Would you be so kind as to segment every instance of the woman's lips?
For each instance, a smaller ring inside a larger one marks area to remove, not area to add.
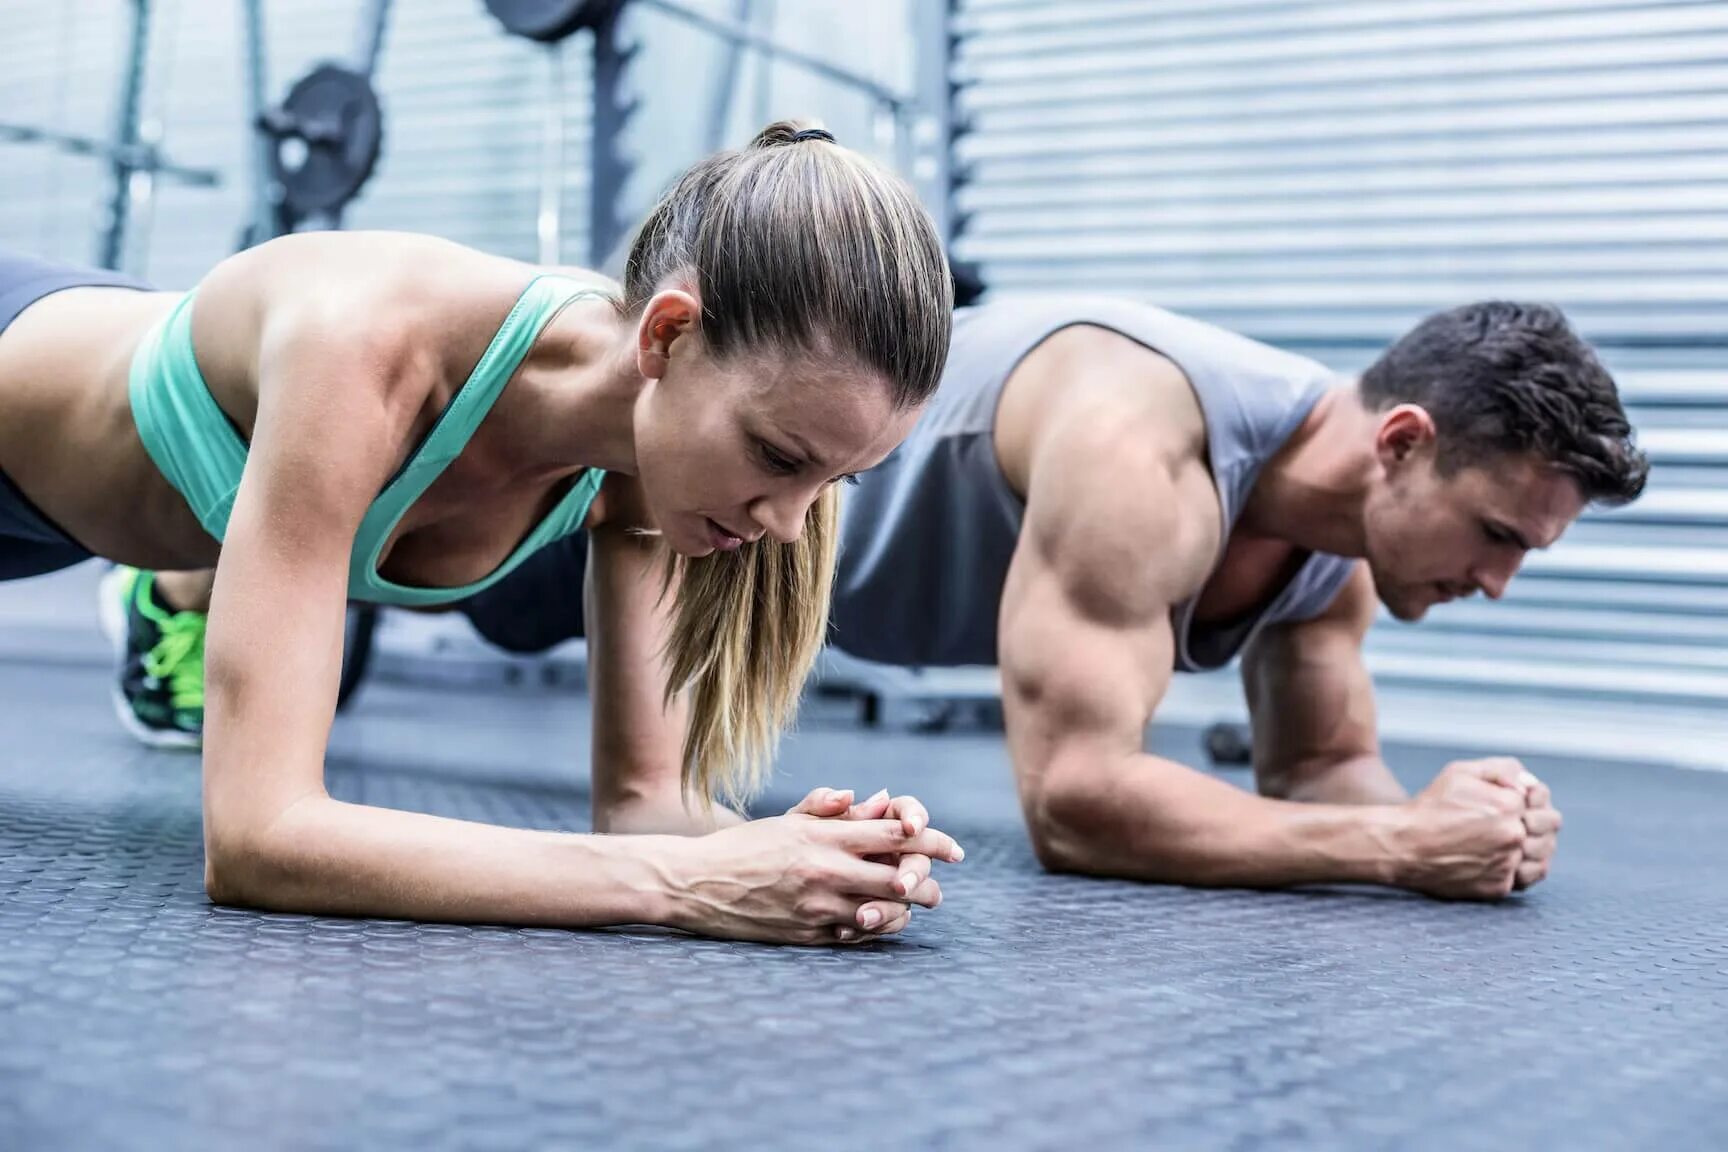
[[[743,538],[733,534],[711,518],[704,518],[709,531],[710,541],[716,550],[723,551],[732,551],[741,547],[744,542]]]

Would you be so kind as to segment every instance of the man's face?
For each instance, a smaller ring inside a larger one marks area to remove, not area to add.
[[[1502,456],[1443,475],[1437,467],[1432,435],[1388,439],[1382,424],[1381,469],[1364,511],[1368,561],[1378,596],[1397,620],[1419,621],[1433,605],[1479,592],[1499,600],[1530,549],[1550,547],[1584,510],[1585,502],[1576,481],[1532,456]]]

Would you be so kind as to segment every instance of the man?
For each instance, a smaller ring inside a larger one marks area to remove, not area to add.
[[[1380,602],[1399,620],[1419,620],[1432,605],[1478,591],[1498,599],[1530,549],[1550,547],[1589,504],[1635,500],[1647,473],[1611,378],[1556,309],[1504,302],[1472,305],[1428,318],[1355,381],[1335,377],[1320,365],[1183,317],[1122,300],[1010,299],[960,313],[940,394],[909,439],[849,495],[833,618],[835,644],[862,658],[909,665],[1000,664],[1010,753],[1033,845],[1048,868],[1182,884],[1272,887],[1323,882],[1376,882],[1449,898],[1495,899],[1545,878],[1562,822],[1546,787],[1510,758],[1453,763],[1412,799],[1381,760],[1362,641]],[[1239,656],[1252,717],[1257,796],[1143,750],[1143,737],[1175,672],[1215,669]],[[573,595],[579,552],[548,552],[466,609],[480,630],[517,651],[550,645],[580,627]]]
[[[1022,803],[1040,860],[1056,869],[1192,884],[1276,886],[1308,882],[1380,882],[1447,897],[1495,898],[1545,877],[1561,822],[1546,789],[1511,759],[1453,764],[1411,800],[1379,756],[1372,689],[1360,651],[1378,599],[1398,620],[1419,620],[1432,605],[1477,591],[1498,599],[1530,549],[1550,546],[1590,502],[1625,503],[1640,494],[1647,469],[1609,376],[1556,309],[1514,304],[1478,304],[1433,316],[1397,343],[1356,382],[1334,379],[1317,364],[1159,310],[1113,301],[1038,300],[989,306],[959,322],[942,391],[914,434],[862,487],[849,508],[835,614],[836,643],[863,658],[914,665],[1000,663],[1007,733]],[[1257,797],[1141,749],[1173,672],[1218,668],[1239,654],[1253,725]]]

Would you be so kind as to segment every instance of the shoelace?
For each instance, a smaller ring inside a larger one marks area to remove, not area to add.
[[[199,613],[176,613],[159,622],[161,636],[158,642],[144,657],[144,669],[151,676],[168,682],[174,707],[184,709],[201,709],[204,704],[204,681],[203,654],[206,619]]]

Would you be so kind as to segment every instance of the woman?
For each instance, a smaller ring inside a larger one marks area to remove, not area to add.
[[[735,938],[798,942],[859,940],[903,927],[911,905],[939,901],[927,858],[961,858],[911,798],[848,807],[849,796],[819,790],[785,817],[742,824],[707,800],[748,795],[792,710],[823,633],[834,556],[834,481],[877,462],[905,435],[939,378],[949,335],[950,287],[938,237],[909,188],[816,130],[777,123],[745,149],[713,156],[684,175],[641,228],[621,294],[422,236],[320,233],[288,237],[225,260],[190,294],[155,293],[26,261],[0,261],[0,530],[0,576],[21,577],[96,555],[148,569],[216,569],[205,651],[204,815],[207,889],[215,901],[302,912],[567,925],[654,923]],[[602,831],[712,831],[705,836],[579,836],[508,829],[336,802],[322,786],[347,599],[428,607],[469,595],[500,578],[536,547],[583,528],[591,532],[596,827]]]

